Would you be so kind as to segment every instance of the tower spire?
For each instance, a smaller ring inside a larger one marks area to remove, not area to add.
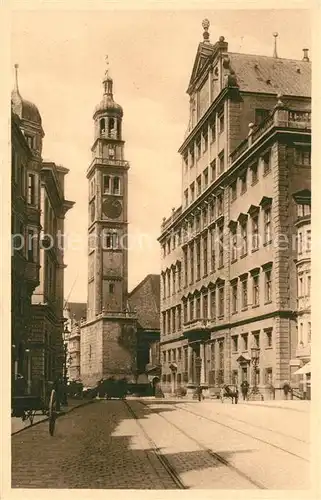
[[[110,75],[109,58],[107,54],[105,57],[106,68],[103,82],[104,88],[104,94],[111,97],[112,99],[113,95],[113,81]]]
[[[273,56],[274,58],[278,58],[277,49],[277,41],[278,33],[276,32],[273,33],[274,41],[274,51]]]

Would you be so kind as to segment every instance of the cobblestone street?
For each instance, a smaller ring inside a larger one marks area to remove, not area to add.
[[[180,488],[237,489],[309,489],[309,408],[279,408],[245,404],[233,405],[210,401],[199,402],[178,401],[134,400],[122,401],[113,400],[109,401],[98,401],[78,409],[58,419],[54,437],[50,437],[46,421],[12,436],[12,488],[93,488],[169,489]]]

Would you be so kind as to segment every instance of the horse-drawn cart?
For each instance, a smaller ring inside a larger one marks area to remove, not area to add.
[[[21,418],[23,422],[29,419],[30,425],[32,425],[36,415],[44,415],[48,416],[49,426],[49,432],[51,436],[53,436],[55,427],[55,423],[57,416],[57,402],[56,391],[52,389],[49,400],[47,405],[42,398],[38,396],[26,395],[22,396],[18,396],[12,397],[12,401],[11,406],[12,410],[11,412],[11,416]]]
[[[222,404],[224,401],[224,399],[231,399],[233,405],[233,403],[237,404],[238,402],[239,394],[238,387],[235,385],[225,385],[221,387],[220,397]]]

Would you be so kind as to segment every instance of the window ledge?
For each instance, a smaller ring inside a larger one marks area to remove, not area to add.
[[[261,305],[260,304],[256,304],[251,307],[253,308],[257,308]]]
[[[257,180],[253,181],[251,185],[254,186],[257,184],[258,184],[259,180],[258,182],[258,178]]]
[[[244,307],[241,309],[241,312],[247,311],[248,310],[248,306]]]
[[[270,169],[265,172],[263,172],[263,177],[265,177],[269,174],[271,173],[271,169]]]
[[[248,254],[247,252],[245,253],[239,257],[242,259],[245,258]]]
[[[264,305],[272,304],[272,300],[269,301],[265,302],[264,301]]]
[[[235,264],[233,263],[237,262],[237,258],[236,258],[232,260],[231,259],[231,264]]]
[[[262,245],[265,247],[271,244],[272,242],[272,240],[270,240],[266,242]]]
[[[265,347],[265,350],[272,350],[273,348],[273,346],[269,346]]]
[[[259,247],[255,248],[254,247],[251,251],[251,253],[254,253],[258,251],[259,249]]]

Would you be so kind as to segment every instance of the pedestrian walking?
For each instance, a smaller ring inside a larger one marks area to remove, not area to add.
[[[243,400],[243,401],[248,400],[248,398],[249,384],[247,380],[243,380],[241,384],[241,389]]]

